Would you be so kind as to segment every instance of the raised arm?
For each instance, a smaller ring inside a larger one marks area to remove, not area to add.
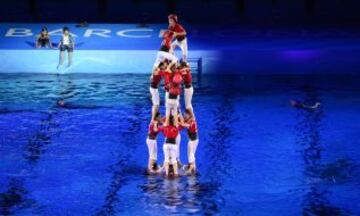
[[[62,42],[62,35],[60,39],[60,40],[57,47],[58,47],[58,50],[61,46]]]

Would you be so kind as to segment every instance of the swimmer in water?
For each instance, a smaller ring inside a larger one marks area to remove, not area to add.
[[[148,148],[149,156],[148,164],[148,168],[147,170],[149,174],[155,174],[159,173],[161,169],[158,166],[156,162],[157,162],[157,139],[158,131],[153,130],[158,127],[161,122],[161,117],[159,112],[157,112],[154,119],[150,122],[148,129],[148,133],[147,137],[146,142]]]
[[[64,60],[64,54],[66,50],[68,53],[68,66],[69,68],[72,64],[73,53],[75,46],[75,42],[73,37],[70,33],[70,31],[68,27],[64,27],[63,30],[63,34],[62,34],[60,42],[58,46],[59,50],[60,50],[59,61],[57,68],[58,69],[63,64]]]
[[[172,115],[168,118],[168,122],[165,122],[164,126],[159,126],[159,128],[156,124],[153,131],[158,131],[163,133],[165,137],[165,142],[163,146],[164,156],[165,162],[164,160],[165,175],[169,177],[170,175],[171,177],[170,171],[172,171],[174,177],[178,176],[178,166],[176,158],[177,158],[177,153],[178,151],[176,143],[176,137],[178,136],[179,132],[182,128],[188,126],[184,124],[183,125],[179,125],[178,121],[179,120]]]
[[[67,102],[64,101],[66,100],[61,99],[57,101],[55,106],[56,108],[71,109],[94,109],[107,108],[111,108],[109,107],[102,106],[90,105],[85,105],[75,104]]]
[[[313,105],[308,105],[303,103],[299,101],[293,100],[290,101],[291,106],[296,107],[294,108],[299,108],[307,110],[315,110],[320,107],[321,103],[319,102],[317,102]]]

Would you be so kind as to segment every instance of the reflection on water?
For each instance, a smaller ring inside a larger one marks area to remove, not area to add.
[[[348,211],[335,206],[331,205],[327,197],[331,193],[326,186],[321,185],[321,181],[331,181],[331,183],[336,183],[338,178],[339,181],[345,181],[352,176],[347,174],[351,169],[351,164],[346,159],[342,159],[334,163],[328,164],[324,164],[322,161],[322,153],[326,150],[321,138],[322,129],[321,131],[322,120],[324,116],[323,106],[318,109],[314,110],[301,110],[299,119],[300,121],[297,126],[299,137],[298,145],[302,147],[302,152],[305,166],[304,169],[305,180],[309,185],[308,192],[304,195],[303,210],[303,215],[349,215]],[[315,89],[311,86],[304,86],[302,90],[304,94],[303,102],[308,103],[321,102],[321,97]]]
[[[26,150],[24,156],[28,161],[30,163],[34,163],[40,158],[42,154],[45,150],[46,146],[50,144],[52,135],[51,133],[52,131],[52,127],[56,126],[57,125],[53,123],[54,113],[50,113],[45,119],[41,120],[39,128],[32,137],[30,137],[26,146]]]
[[[360,108],[357,91],[343,92],[334,91],[326,94],[314,84],[300,88],[295,78],[281,79],[204,76],[195,88],[194,105],[199,124],[200,141],[197,157],[200,175],[173,179],[146,175],[147,151],[145,141],[151,106],[148,89],[148,76],[138,75],[25,75],[6,77],[0,80],[0,194],[1,214],[36,215],[66,215],[73,211],[75,215],[127,215],[134,211],[139,215],[191,214],[196,215],[233,215],[241,211],[246,215],[276,214],[280,211],[309,215],[355,215],[360,212],[360,207],[344,206],[334,194],[335,189],[347,199],[358,191],[360,172],[357,139],[344,140],[345,144],[331,149],[324,142],[324,137],[331,137],[331,131],[325,129],[330,114],[339,114],[337,106],[330,111],[329,101],[342,100],[333,95],[344,94],[355,106],[346,110],[355,116],[343,125],[356,135],[358,131],[352,124],[356,123]],[[298,110],[288,107],[284,108],[284,98],[292,98],[294,94],[300,94],[305,104],[320,101],[325,105],[314,111]],[[264,106],[278,114],[267,118],[263,113]],[[284,199],[291,201],[291,206],[284,210]],[[295,159],[296,169],[286,162]],[[161,161],[162,138],[158,142]],[[187,138],[184,136],[182,149],[186,149]],[[67,105],[59,106],[57,100],[64,100]],[[336,148],[344,149],[344,154],[337,154]],[[239,120],[238,116],[248,116]],[[290,137],[282,137],[283,132]],[[292,126],[295,121],[295,133]],[[331,157],[326,157],[329,150]],[[281,122],[275,125],[272,121]]]
[[[96,215],[115,215],[115,208],[119,201],[118,197],[118,193],[121,188],[129,181],[133,173],[134,169],[129,169],[133,157],[137,157],[134,154],[134,150],[138,145],[142,145],[141,140],[134,139],[135,136],[140,133],[141,127],[144,122],[144,117],[140,117],[144,114],[143,104],[136,103],[131,109],[132,113],[128,113],[128,115],[122,120],[126,122],[124,128],[121,128],[121,134],[119,134],[119,143],[126,143],[126,145],[122,145],[118,153],[118,158],[117,162],[110,167],[112,174],[112,178],[106,194],[104,203],[101,208],[97,211]],[[136,171],[141,173],[142,169],[137,167]],[[137,116],[140,118],[135,118],[132,116]],[[118,211],[122,211],[121,207]],[[141,100],[142,98],[138,98]]]
[[[13,215],[17,208],[18,209],[28,208],[30,207],[34,204],[33,200],[27,198],[28,193],[24,187],[23,184],[22,180],[14,178],[11,178],[8,183],[6,191],[0,193],[0,215]]]
[[[56,122],[56,118],[60,118],[62,113],[61,114],[61,110],[57,109],[57,104],[56,100],[53,107],[50,107],[49,111],[44,112],[45,118],[41,120],[39,124],[39,128],[35,131],[34,135],[29,138],[26,146],[26,150],[24,156],[29,163],[35,163],[40,158],[42,154],[46,149],[47,145],[51,144],[51,138],[55,136],[59,135],[60,131]],[[66,77],[64,77],[57,75],[57,84],[59,88],[58,98],[61,98],[62,100],[67,99],[74,97],[74,92],[76,92],[76,87],[72,81]],[[52,82],[49,83],[53,84]]]
[[[181,177],[173,179],[168,179],[157,176],[148,176],[146,184],[139,186],[144,194],[144,199],[141,201],[147,206],[146,208],[150,214],[153,209],[155,213],[162,209],[172,213],[202,214],[213,214],[219,211],[216,201],[217,197],[215,197],[217,189],[220,187],[217,185],[200,181],[199,177],[195,176],[185,177]]]
[[[354,179],[354,175],[358,174],[360,174],[356,172],[359,170],[359,165],[351,159],[343,158],[339,159],[332,163],[325,164],[318,168],[320,169],[316,172],[319,174],[319,177],[325,180],[331,181],[334,183],[344,183],[348,181],[350,181]]]
[[[316,186],[312,186],[311,188],[310,186],[309,192],[305,195],[304,200],[303,215],[332,215],[336,216],[345,215],[351,215],[350,212],[345,211],[342,209],[335,206],[331,205],[329,201],[326,197],[329,196],[329,191],[325,189],[322,189]]]
[[[151,215],[151,209],[156,209],[156,213],[159,208],[175,214],[179,213],[212,215],[220,212],[221,207],[224,203],[222,184],[227,178],[232,178],[231,170],[233,166],[229,158],[231,158],[230,149],[233,144],[232,139],[233,133],[231,129],[233,122],[237,120],[234,114],[234,108],[232,103],[229,99],[229,95],[221,95],[218,99],[219,104],[215,109],[210,112],[214,115],[210,118],[213,119],[211,131],[205,142],[204,151],[207,156],[205,162],[207,164],[212,164],[205,171],[197,176],[183,177],[172,179],[166,179],[156,176],[148,176],[146,184],[140,185],[141,190],[143,191],[145,196],[143,200],[147,210]]]

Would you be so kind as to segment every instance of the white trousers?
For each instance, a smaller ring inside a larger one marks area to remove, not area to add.
[[[160,99],[159,90],[151,87],[148,89],[150,90],[152,102],[153,106],[156,106],[154,105],[159,106],[160,104]]]
[[[171,61],[172,62],[176,62],[178,61],[177,57],[172,54],[168,52],[162,51],[158,51],[157,56],[155,62],[153,66],[153,70],[157,67],[158,67],[159,64],[166,59]]]
[[[173,144],[165,143],[163,146],[164,155],[164,159],[166,163],[168,163],[172,165],[176,163],[177,161],[176,159],[178,150],[177,149],[177,145]]]
[[[189,140],[188,145],[188,162],[190,163],[194,163],[195,161],[195,155],[199,141],[198,139],[194,140]]]
[[[146,142],[148,149],[149,154],[149,158],[156,161],[157,159],[157,142],[158,141],[154,140],[148,138],[147,137]]]
[[[180,148],[181,138],[180,131],[176,138],[177,152],[177,160],[180,161],[181,161],[180,158]]]
[[[189,88],[185,88],[184,90],[184,94],[185,108],[187,109],[191,108],[191,111],[193,107],[192,106],[192,99],[194,90],[192,86]]]
[[[188,47],[187,40],[186,38],[180,42],[178,40],[174,40],[172,44],[171,43],[171,48],[170,53],[174,53],[174,51],[176,47],[180,47],[180,48],[182,52],[182,56],[183,60],[187,60],[186,59],[188,55]]]
[[[167,91],[165,94],[165,104],[166,112],[166,116],[170,115],[170,110],[172,115],[173,114],[174,116],[174,113],[178,111],[180,103],[180,96],[177,97],[177,99],[169,99],[169,94]]]

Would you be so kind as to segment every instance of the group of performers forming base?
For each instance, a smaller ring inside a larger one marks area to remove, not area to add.
[[[163,173],[167,176],[178,176],[180,170],[187,175],[196,174],[196,167],[195,154],[199,142],[197,125],[192,103],[193,91],[191,70],[186,60],[188,50],[187,49],[186,31],[178,22],[177,16],[172,14],[168,16],[169,26],[168,30],[162,32],[163,39],[153,67],[150,84],[150,90],[152,102],[152,107],[151,118],[146,141],[149,153],[148,173],[153,174]],[[188,165],[181,165],[180,156],[181,130],[187,130],[188,142],[187,150],[188,161]],[[162,166],[157,165],[157,139],[159,134],[163,134],[165,141],[163,146],[164,162]],[[162,80],[165,92],[165,117],[160,116],[160,98],[159,87]],[[182,57],[180,61],[174,54],[175,47],[179,47],[182,51]],[[180,103],[180,97],[184,91],[185,110],[182,114]]]

